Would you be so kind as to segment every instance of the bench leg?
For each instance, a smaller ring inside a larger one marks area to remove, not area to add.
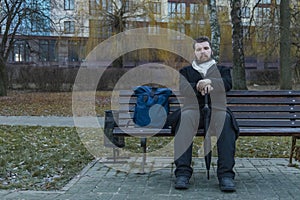
[[[127,159],[130,157],[122,157],[118,156],[120,155],[119,147],[120,148],[125,146],[125,141],[124,137],[119,136],[117,137],[112,135],[113,128],[117,126],[117,125],[114,119],[114,115],[117,119],[118,115],[118,112],[113,110],[108,110],[106,111],[105,112],[104,132],[104,146],[107,147],[112,148],[113,150],[113,157],[108,157],[107,160],[114,160],[112,161],[107,161],[104,163],[123,163],[126,161],[118,161],[118,159],[123,159],[121,158]]]
[[[295,150],[296,144],[296,138],[297,140],[296,136],[292,136],[292,143],[290,153],[289,162],[288,166],[292,167],[296,165],[292,163],[293,159],[293,155]]]
[[[142,172],[140,173],[144,174],[145,172],[146,157],[147,149],[147,138],[142,138],[140,139],[141,143],[141,146],[143,150],[142,166]]]

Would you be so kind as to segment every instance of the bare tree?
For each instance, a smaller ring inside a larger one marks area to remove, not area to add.
[[[295,51],[295,60],[293,65],[295,69],[294,77],[294,81],[298,83],[299,83],[300,79],[300,33],[300,4],[299,6],[295,1],[291,7],[291,28],[292,26],[291,33],[291,46]]]
[[[260,48],[256,49],[257,53],[264,58],[264,65],[267,70],[267,67],[268,62],[273,60],[279,58],[280,62],[280,88],[285,89],[292,89],[292,66],[296,66],[296,73],[294,73],[294,78],[298,79],[299,75],[297,68],[300,62],[296,60],[294,64],[292,63],[291,54],[294,53],[293,56],[295,58],[300,57],[299,50],[300,46],[299,33],[299,7],[297,1],[280,1],[280,6],[276,0],[271,0],[268,12],[264,13],[266,14],[262,16],[261,15],[259,20],[254,20],[254,13],[255,9],[259,9],[259,5],[263,3],[263,0],[258,0],[253,8],[250,23],[255,23],[255,34],[257,34],[258,38],[262,38],[263,45],[259,45]],[[260,6],[261,11],[266,8]],[[295,48],[295,51],[292,51],[292,48]]]
[[[212,46],[214,53],[214,59],[217,61],[219,61],[220,47],[220,39],[221,35],[220,30],[220,26],[218,20],[218,15],[216,3],[216,0],[208,0],[208,7],[210,11],[210,18],[209,18],[211,30],[211,34]]]
[[[92,48],[104,39],[108,37],[122,32],[130,28],[130,22],[140,18],[146,17],[147,13],[147,9],[148,1],[144,0],[135,1],[133,0],[102,0],[104,1],[99,1],[99,5],[95,2],[95,5],[91,5],[92,9],[90,14],[93,19],[90,25],[90,40],[89,42]],[[113,62],[113,67],[123,67],[123,59],[124,58],[120,57]],[[106,34],[103,38],[101,31]],[[108,32],[112,35],[107,35]]]
[[[291,50],[291,45],[290,26],[291,22],[290,9],[290,1],[288,0],[282,0],[280,3],[280,89],[292,89],[291,68],[291,60],[290,56]]]
[[[233,88],[236,89],[247,89],[245,73],[245,62],[243,46],[243,31],[241,17],[241,0],[231,0],[231,9],[232,31],[232,41],[233,63]]]
[[[0,12],[0,27],[4,28],[0,34],[0,96],[6,96],[7,94],[8,81],[7,72],[7,67],[6,65],[13,46],[17,38],[23,35],[28,35],[31,30],[35,30],[37,34],[42,32],[49,31],[51,28],[50,18],[47,11],[50,5],[50,1],[36,1],[28,2],[28,0],[0,0],[1,7]]]

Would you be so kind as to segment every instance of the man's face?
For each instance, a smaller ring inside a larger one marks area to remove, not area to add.
[[[211,59],[212,51],[208,42],[203,42],[201,43],[196,43],[195,45],[195,49],[194,51],[197,63],[202,63],[207,61]]]

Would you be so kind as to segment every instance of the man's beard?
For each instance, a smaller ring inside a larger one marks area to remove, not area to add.
[[[213,58],[210,57],[205,57],[206,59],[205,60],[201,59],[201,60],[196,57],[195,60],[197,64],[201,64],[209,61]]]

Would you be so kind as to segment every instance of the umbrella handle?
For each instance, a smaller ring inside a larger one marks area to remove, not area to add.
[[[204,102],[206,106],[208,103],[208,88],[205,89]]]

